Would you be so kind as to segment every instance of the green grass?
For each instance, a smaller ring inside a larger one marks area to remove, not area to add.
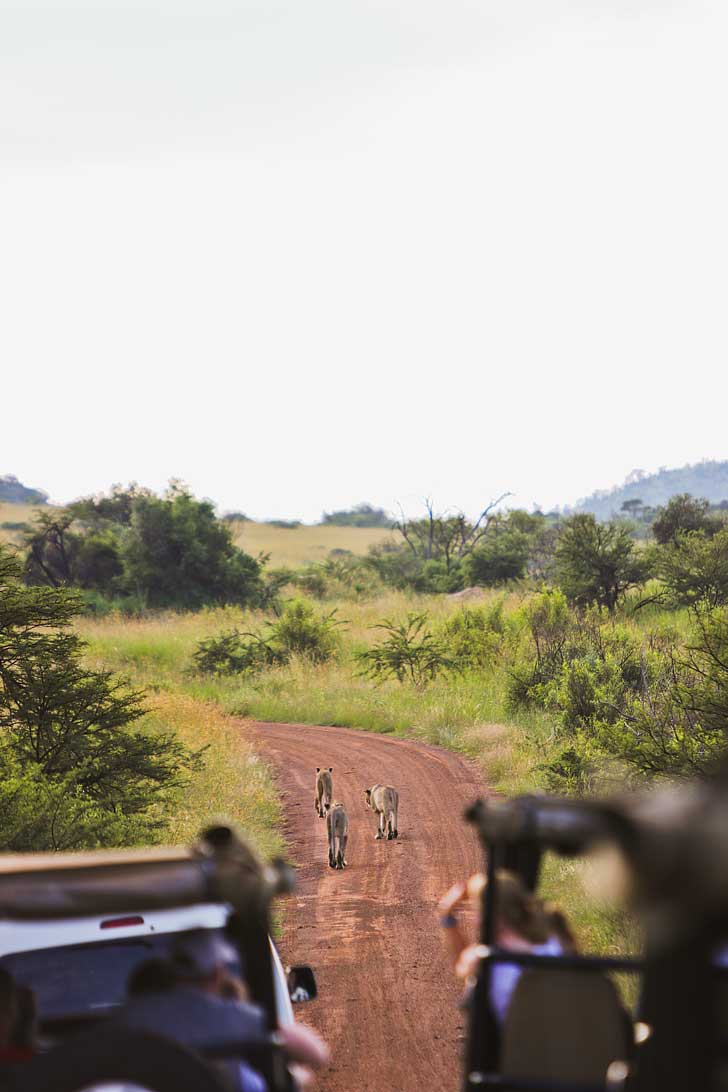
[[[422,690],[392,682],[377,686],[357,676],[354,650],[372,642],[377,634],[370,628],[385,617],[402,617],[407,610],[426,609],[439,621],[461,605],[445,597],[416,597],[394,594],[360,604],[342,603],[339,612],[347,621],[337,662],[314,666],[299,660],[253,677],[204,678],[190,672],[191,656],[200,639],[237,625],[245,629],[260,623],[261,615],[236,609],[211,610],[193,614],[164,614],[142,619],[82,619],[78,627],[89,643],[89,660],[129,676],[133,682],[153,689],[154,714],[160,726],[173,726],[191,746],[209,744],[204,765],[171,832],[176,840],[187,841],[203,823],[225,814],[239,823],[266,855],[280,850],[280,814],[269,770],[254,754],[238,718],[340,725],[418,739],[461,752],[480,765],[485,783],[494,791],[509,795],[532,790],[538,784],[539,768],[555,745],[554,723],[545,712],[511,715],[505,705],[505,675],[502,668],[436,681]],[[635,940],[625,917],[594,905],[585,895],[582,880],[584,864],[550,858],[544,870],[543,891],[567,912],[584,949],[610,954],[632,948]],[[511,595],[507,608],[516,606],[520,598]]]

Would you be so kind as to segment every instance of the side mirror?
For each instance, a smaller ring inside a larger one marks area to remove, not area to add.
[[[317,986],[314,972],[309,965],[299,965],[288,968],[287,975],[288,990],[291,1001],[295,1003],[312,1000],[317,997]]]

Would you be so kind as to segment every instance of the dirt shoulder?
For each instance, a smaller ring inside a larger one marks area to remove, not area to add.
[[[292,898],[281,946],[286,961],[310,963],[316,970],[320,999],[297,1009],[297,1014],[323,1034],[332,1048],[333,1065],[317,1082],[318,1092],[343,1092],[370,1086],[384,1092],[412,1092],[426,1088],[447,1092],[458,1089],[463,1016],[458,1007],[459,992],[447,961],[433,910],[438,897],[451,883],[479,867],[481,858],[475,835],[462,821],[463,808],[484,790],[472,767],[460,756],[433,746],[343,728],[257,723],[250,738],[272,762],[283,801],[286,837],[299,870],[297,892]],[[315,766],[333,767],[334,799],[345,804],[349,817],[348,867],[343,873],[328,868],[325,822],[314,811]],[[399,841],[375,841],[375,817],[365,806],[363,789],[377,782],[393,783],[400,791]]]

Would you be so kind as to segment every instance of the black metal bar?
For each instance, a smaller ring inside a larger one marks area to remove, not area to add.
[[[606,1083],[598,1085],[570,1082],[561,1082],[543,1081],[530,1078],[519,1078],[512,1076],[503,1076],[491,1073],[483,1073],[475,1071],[468,1074],[467,1082],[467,1089],[495,1088],[510,1092],[605,1092]]]
[[[527,967],[543,967],[547,969],[563,969],[584,971],[599,970],[639,973],[644,970],[644,960],[627,957],[603,957],[591,955],[546,955],[514,951],[492,947],[480,957],[483,963],[507,963]]]
[[[499,1031],[489,1003],[490,981],[490,966],[484,963],[479,967],[469,999],[468,1014],[468,1036],[465,1049],[466,1059],[466,1072],[496,1070],[498,1061],[499,1045]],[[487,897],[482,900],[480,927],[481,944],[491,945],[495,934],[496,906],[495,889],[496,856],[495,845],[484,845],[486,857]],[[465,1089],[469,1088],[466,1077]]]

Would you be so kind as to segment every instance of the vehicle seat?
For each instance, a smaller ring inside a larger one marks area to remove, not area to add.
[[[605,1083],[607,1069],[612,1061],[628,1059],[630,1024],[612,982],[603,975],[580,971],[533,969],[522,974],[513,993],[502,1032],[500,1073],[504,1077],[550,1081],[581,1082],[599,1086]]]
[[[129,1083],[152,1092],[226,1092],[227,1087],[208,1064],[197,1055],[179,1044],[155,1035],[120,1028],[102,1027],[70,1040],[45,1055],[39,1055],[16,1073],[16,1083],[12,1087],[15,1092],[78,1092],[98,1084]]]

